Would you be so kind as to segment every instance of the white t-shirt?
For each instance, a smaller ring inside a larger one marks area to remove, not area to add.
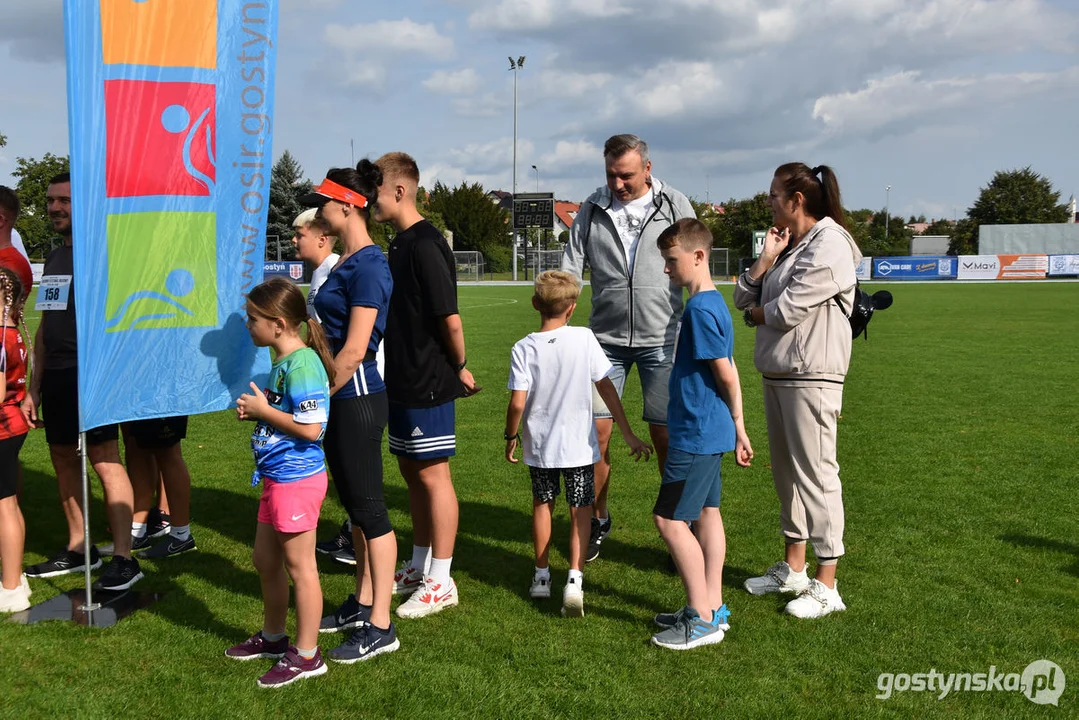
[[[660,192],[661,184],[657,179],[653,178],[651,188],[642,197],[623,203],[616,198],[612,198],[611,204],[607,211],[611,218],[622,242],[630,274],[632,276],[636,246],[643,231],[644,225],[653,207],[656,194]]]
[[[319,289],[325,282],[333,268],[339,260],[340,256],[336,253],[332,253],[313,271],[307,301],[307,307],[309,315],[316,320],[319,320],[317,312],[314,305],[314,301]]]
[[[556,468],[575,468],[593,464],[601,458],[592,413],[592,385],[607,376],[612,366],[592,331],[585,327],[565,326],[551,331],[531,333],[513,346],[508,389],[527,391],[521,429],[524,462],[531,467]]]

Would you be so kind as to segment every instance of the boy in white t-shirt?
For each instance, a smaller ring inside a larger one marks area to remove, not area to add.
[[[318,316],[314,306],[314,300],[320,287],[324,284],[330,273],[339,260],[339,255],[333,251],[337,239],[322,219],[317,216],[317,208],[311,208],[298,215],[293,223],[294,231],[292,241],[296,251],[296,257],[314,266],[307,299],[308,314],[318,321]]]
[[[529,466],[533,493],[533,535],[536,563],[530,594],[532,598],[550,598],[549,552],[553,504],[559,493],[559,476],[564,477],[571,518],[570,571],[563,595],[562,615],[569,617],[583,617],[583,570],[591,526],[592,506],[595,496],[593,464],[599,459],[599,447],[592,411],[592,384],[606,403],[635,459],[648,458],[654,449],[632,433],[616,390],[607,376],[612,367],[590,328],[568,326],[581,288],[574,275],[560,271],[546,271],[537,276],[532,304],[541,315],[541,328],[515,344],[511,354],[511,369],[508,387],[511,392],[505,430],[506,460],[516,464],[515,450],[520,439],[525,463]]]

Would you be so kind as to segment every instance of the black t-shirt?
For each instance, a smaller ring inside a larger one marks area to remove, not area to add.
[[[393,280],[393,287],[385,332],[386,380],[388,400],[411,407],[432,407],[464,395],[464,388],[453,368],[451,360],[444,345],[441,318],[458,313],[455,258],[441,233],[425,219],[398,234],[390,245],[388,259]]]
[[[66,310],[43,310],[41,325],[45,350],[44,369],[68,369],[77,367],[77,340],[74,285],[73,280],[68,287]],[[46,260],[43,271],[43,277],[54,276],[67,276],[73,279],[73,248],[69,245],[62,244],[51,252]]]

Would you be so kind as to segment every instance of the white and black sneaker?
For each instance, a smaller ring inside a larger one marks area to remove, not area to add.
[[[605,521],[594,517],[591,520],[591,526],[590,537],[586,557],[586,562],[591,562],[598,558],[600,553],[602,543],[608,537],[612,527],[612,519],[610,515]]]
[[[147,527],[147,536],[150,538],[156,538],[161,537],[169,533],[171,529],[171,520],[170,515],[161,512],[159,508],[155,507],[150,510],[146,521]]]
[[[353,546],[353,540],[351,528],[347,519],[342,525],[338,534],[329,540],[317,542],[315,546],[316,553],[331,555],[345,548],[352,550]]]
[[[186,540],[180,540],[170,534],[166,539],[155,544],[141,553],[140,557],[144,559],[158,560],[182,554],[197,549],[193,536],[190,534]]]
[[[137,559],[114,556],[105,569],[103,574],[92,586],[95,591],[119,591],[128,589],[137,582],[144,577]]]
[[[47,561],[27,567],[24,572],[28,577],[47,578],[82,572],[85,570],[85,555],[83,551],[75,551],[64,549]],[[90,570],[98,569],[102,563],[100,555],[96,547],[91,546],[90,559],[91,563]]]

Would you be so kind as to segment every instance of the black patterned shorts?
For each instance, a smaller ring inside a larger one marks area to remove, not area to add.
[[[595,500],[594,468],[592,464],[573,468],[542,468],[529,466],[533,496],[537,502],[545,503],[550,502],[558,496],[560,491],[559,476],[565,479],[567,503],[573,507],[585,507],[593,504]]]

